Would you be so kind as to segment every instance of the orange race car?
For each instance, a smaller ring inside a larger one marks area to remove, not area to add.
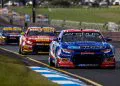
[[[51,42],[55,37],[55,28],[49,27],[28,27],[27,31],[23,34],[22,35],[20,38],[19,49],[19,53],[22,54],[26,54],[31,53],[29,54],[44,53],[48,53],[49,49],[49,45]]]

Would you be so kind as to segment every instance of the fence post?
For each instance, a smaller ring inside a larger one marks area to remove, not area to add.
[[[66,20],[64,19],[61,26],[64,27],[65,27],[66,23]]]
[[[78,25],[79,29],[82,29],[82,22],[79,22],[79,27]]]
[[[108,30],[108,23],[106,22],[103,26],[103,30],[106,31]]]
[[[11,19],[9,21],[12,26],[13,24],[13,18],[9,18]]]

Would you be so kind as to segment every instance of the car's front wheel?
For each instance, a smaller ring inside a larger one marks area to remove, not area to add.
[[[20,54],[24,55],[28,54],[27,53],[23,51],[22,47],[20,47],[19,50]]]
[[[21,54],[21,47],[19,47],[19,54]]]
[[[55,62],[55,67],[58,68],[59,66],[58,59],[56,57]]]
[[[51,58],[49,56],[48,60],[48,64],[51,66],[54,66],[54,63],[53,63]]]

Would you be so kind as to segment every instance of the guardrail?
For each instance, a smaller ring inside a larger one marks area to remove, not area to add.
[[[120,25],[118,25],[112,22],[104,23],[94,23],[80,22],[73,21],[59,20],[51,20],[50,24],[53,25],[57,25],[65,28],[69,28],[74,29],[72,28],[79,29],[96,29],[101,31],[105,31],[118,32],[120,31]]]
[[[73,28],[76,29],[96,29],[101,31],[105,31],[118,32],[120,31],[120,25],[118,25],[112,22],[111,24],[111,22],[105,23],[95,23],[81,22],[74,21],[60,20],[55,20],[53,19],[49,21],[50,25],[62,27],[60,30],[63,29],[70,29],[68,28],[73,29]],[[26,24],[27,23],[29,25],[33,24],[31,22],[26,22],[25,19],[25,17],[24,16],[19,14],[20,13],[13,12],[11,13],[15,13],[16,14],[8,15],[10,14],[1,15],[2,18],[8,22],[10,22],[12,24],[20,25],[25,26]],[[38,23],[42,23],[43,24],[42,22],[37,22],[37,24],[38,26]],[[30,20],[32,20],[31,18]],[[36,20],[38,20],[37,18]]]
[[[31,25],[36,26],[34,25],[38,26],[45,25],[49,26],[53,26],[57,28],[56,29],[60,31],[60,30],[67,29],[95,29],[99,30],[103,33],[105,37],[109,37],[113,39],[113,41],[120,41],[120,31],[119,33],[120,29],[120,25],[117,25],[116,23],[115,28],[113,27],[115,29],[113,32],[110,28],[109,30],[109,27],[107,23],[94,23],[80,22],[73,21],[61,20],[56,20],[52,19],[54,20],[50,20],[50,25],[46,24],[36,23],[32,24],[34,23],[29,22],[28,25],[33,26]],[[12,25],[23,26],[25,25],[25,20],[19,16],[23,16],[21,15],[17,16],[20,18],[12,17],[11,17],[7,15],[1,15],[1,18],[8,22],[12,23]],[[1,25],[5,25],[2,23],[0,23]],[[113,26],[112,23],[111,26]],[[11,20],[12,18],[12,22]]]

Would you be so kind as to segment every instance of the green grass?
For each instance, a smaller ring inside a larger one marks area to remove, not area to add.
[[[34,72],[25,66],[22,62],[17,59],[15,59],[1,55],[0,56],[0,86],[58,86],[57,84],[53,83],[46,78],[35,72]]]
[[[85,8],[51,8],[51,12],[47,9],[49,8],[37,8],[37,14],[47,14],[49,15],[51,19],[58,19],[62,20],[64,19],[74,21],[90,22],[99,22],[104,23],[109,21],[116,22],[116,23],[120,22],[120,17],[119,19],[120,15],[120,7],[116,8],[87,8],[89,9]],[[32,14],[32,12],[31,8],[27,8],[28,7],[24,8],[14,8],[14,10],[16,10],[18,12],[23,13]]]

